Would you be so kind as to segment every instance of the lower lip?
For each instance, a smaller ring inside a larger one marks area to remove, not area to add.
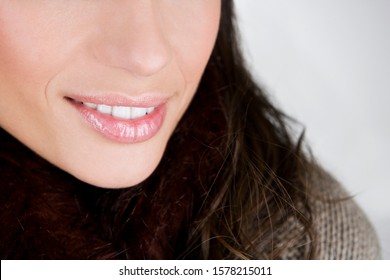
[[[110,115],[100,113],[96,110],[86,107],[80,103],[72,102],[72,104],[81,114],[87,123],[96,131],[100,134],[114,141],[122,143],[137,143],[147,141],[157,134],[161,127],[164,119],[166,108],[165,104],[156,107],[154,111],[147,115],[136,119],[126,120],[117,118]]]

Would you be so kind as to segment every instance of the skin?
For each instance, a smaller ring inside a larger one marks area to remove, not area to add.
[[[177,124],[193,98],[215,42],[220,16],[221,0],[130,0],[126,1],[90,0],[77,1],[49,0],[26,1],[22,0],[3,0],[0,5],[0,126],[48,161],[83,181],[96,186],[114,188],[133,186],[146,179],[154,170],[160,161],[168,141]],[[79,93],[93,95],[113,92],[122,96],[138,97],[144,93],[155,93],[166,98],[166,114],[161,128],[154,137],[139,143],[121,143],[103,136],[88,126],[77,110],[65,99],[66,95]]]

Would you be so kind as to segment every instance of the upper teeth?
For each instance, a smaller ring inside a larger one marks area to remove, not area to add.
[[[138,107],[116,106],[110,106],[102,104],[97,104],[85,102],[83,102],[84,105],[90,108],[95,109],[101,113],[104,114],[111,115],[118,118],[125,119],[134,119],[139,118],[148,114],[154,111],[155,107],[144,108]]]

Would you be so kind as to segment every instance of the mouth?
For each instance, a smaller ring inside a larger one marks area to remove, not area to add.
[[[155,107],[142,108],[142,107],[119,106],[111,106],[104,104],[98,104],[87,102],[81,102],[81,104],[89,108],[97,111],[102,114],[109,115],[119,119],[130,120],[141,118],[151,113],[155,110]]]
[[[155,136],[160,129],[164,120],[166,108],[166,100],[153,100],[131,101],[123,99],[111,98],[77,97],[64,97],[81,115],[86,124],[96,132],[102,136],[116,142],[133,144],[146,141]]]

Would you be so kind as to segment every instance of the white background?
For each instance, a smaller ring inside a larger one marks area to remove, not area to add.
[[[256,78],[278,105],[305,125],[307,141],[318,159],[350,191],[370,218],[379,235],[383,251],[383,258],[390,259],[390,150],[388,146],[390,142],[390,95],[390,0],[382,0],[236,0],[237,12],[247,58]]]

